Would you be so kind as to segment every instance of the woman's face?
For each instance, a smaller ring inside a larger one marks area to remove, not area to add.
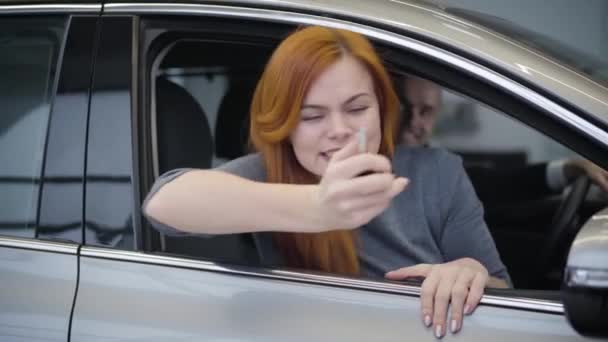
[[[329,67],[313,82],[304,99],[300,114],[300,121],[290,136],[295,155],[300,164],[308,171],[320,177],[324,174],[331,156],[353,139],[356,139],[359,128],[365,128],[367,137],[367,152],[375,153],[379,151],[381,139],[381,127],[378,101],[375,93],[371,76],[363,64],[352,57],[347,55]]]

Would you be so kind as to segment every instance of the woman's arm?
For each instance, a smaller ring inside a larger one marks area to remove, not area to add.
[[[384,156],[366,153],[358,154],[355,139],[334,155],[320,183],[316,185],[273,184],[253,181],[221,171],[213,170],[191,170],[164,184],[160,184],[160,188],[155,186],[144,205],[144,213],[152,220],[183,232],[203,234],[223,234],[260,231],[317,232],[333,229],[354,229],[366,223],[386,209],[393,197],[404,190],[408,180],[394,177],[389,160]],[[362,171],[376,171],[371,175],[359,177]]]
[[[143,209],[146,215],[159,222],[184,232],[210,234],[223,234],[269,230],[312,232],[320,230],[322,226],[315,207],[316,185],[300,185],[272,184],[256,182],[220,171],[210,170],[190,170],[164,185],[150,197]]]

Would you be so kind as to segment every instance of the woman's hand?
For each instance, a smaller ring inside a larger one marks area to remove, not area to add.
[[[442,264],[420,264],[388,272],[385,277],[392,280],[402,280],[413,277],[425,277],[421,289],[421,298],[422,320],[427,327],[433,325],[436,338],[444,336],[448,327],[447,318],[447,310],[451,302],[451,310],[449,327],[453,334],[461,329],[464,315],[472,313],[481,299],[485,287],[489,280],[488,271],[482,264],[472,258],[463,258]]]
[[[378,154],[364,153],[358,153],[356,140],[354,139],[333,155],[321,180],[316,195],[317,206],[321,220],[321,226],[328,229],[343,228],[353,229],[364,225],[387,208],[393,198],[404,190],[408,182],[405,178],[397,177],[392,173],[391,163],[387,157]],[[370,175],[358,176],[367,171],[373,171]]]

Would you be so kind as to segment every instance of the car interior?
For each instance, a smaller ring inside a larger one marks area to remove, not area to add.
[[[257,81],[275,45],[235,39],[200,39],[176,40],[168,49],[152,72],[154,93],[151,111],[157,152],[155,176],[176,168],[211,168],[251,152],[248,142],[248,107]],[[589,216],[606,205],[607,198],[593,189],[588,179],[581,178],[562,191],[538,198],[506,198],[495,203],[484,203],[486,221],[496,243],[502,259],[509,271],[515,288],[535,290],[559,290],[568,249],[580,227]],[[435,130],[435,139],[442,146],[461,156],[465,167],[493,169],[514,180],[518,179],[517,168],[575,155],[572,151],[524,123],[510,117],[510,113],[494,109],[458,92],[444,88],[443,109]],[[260,266],[252,237],[246,233],[212,237],[179,237],[161,236],[159,245],[152,248],[156,251],[231,264]],[[487,189],[476,189],[478,193],[495,191],[491,183]],[[388,60],[389,71],[394,66]]]

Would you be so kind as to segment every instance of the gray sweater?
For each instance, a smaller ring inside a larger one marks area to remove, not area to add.
[[[362,273],[367,276],[382,277],[388,271],[421,263],[442,263],[465,257],[470,257],[482,263],[492,276],[510,281],[507,271],[499,256],[493,240],[483,219],[483,208],[463,168],[460,158],[442,149],[398,147],[393,158],[393,173],[411,180],[405,191],[394,198],[390,206],[381,214],[359,229],[360,248],[358,252]],[[252,154],[224,164],[217,169],[256,181],[265,182],[265,168],[260,154]],[[281,257],[277,252],[269,233],[255,233],[254,238],[263,265],[282,265]],[[188,170],[178,169],[166,173],[157,180],[144,203],[163,186]],[[184,233],[147,217],[152,225],[162,233],[170,235],[184,235]]]

